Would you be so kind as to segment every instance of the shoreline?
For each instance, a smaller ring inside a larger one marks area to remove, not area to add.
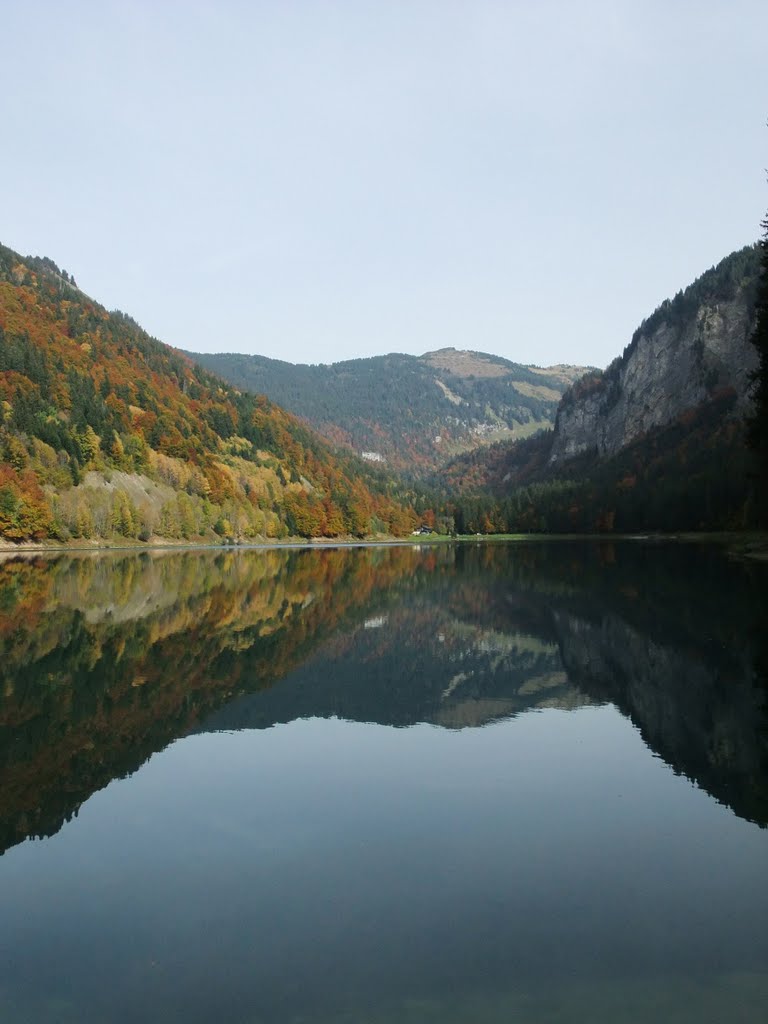
[[[226,543],[221,542],[158,540],[153,542],[103,541],[89,543],[75,542],[19,542],[0,540],[0,560],[15,555],[94,555],[98,554],[210,550],[234,552],[279,549],[302,549],[391,546],[406,545],[413,546],[475,543],[479,544],[498,543],[585,542],[700,543],[723,545],[733,556],[768,561],[768,532],[751,531],[745,532],[727,532],[626,533],[558,534],[533,533],[513,534],[426,535],[399,537],[383,536],[364,538],[303,538],[265,539]]]

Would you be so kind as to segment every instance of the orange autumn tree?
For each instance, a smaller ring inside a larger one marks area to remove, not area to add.
[[[4,469],[0,536],[15,540],[52,536],[197,537],[319,536],[364,535],[383,529],[406,533],[412,515],[393,483],[349,454],[339,454],[294,418],[264,398],[237,391],[146,333],[126,314],[104,309],[86,295],[49,259],[25,258],[0,245],[0,464]],[[113,472],[125,475],[110,483]],[[131,498],[129,508],[119,490]]]
[[[18,541],[42,539],[49,535],[52,524],[52,516],[44,494],[31,470],[18,472],[9,464],[0,464],[0,535],[10,540]]]

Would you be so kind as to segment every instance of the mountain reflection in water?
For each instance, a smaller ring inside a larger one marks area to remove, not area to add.
[[[766,565],[736,565],[706,546],[555,543],[123,554],[0,561],[0,1016],[5,1024],[142,1024],[147,1020],[245,1024],[614,1024],[758,1022],[768,1000],[768,851],[766,781]]]
[[[29,836],[53,835],[93,792],[137,769],[154,752],[190,732],[265,728],[304,717],[329,717],[401,727],[423,722],[450,729],[474,727],[531,710],[612,703],[636,725],[649,748],[743,818],[768,824],[766,673],[767,567],[729,563],[718,550],[697,546],[565,543],[303,550],[118,554],[49,559],[6,559],[0,566],[0,846],[4,850]]]

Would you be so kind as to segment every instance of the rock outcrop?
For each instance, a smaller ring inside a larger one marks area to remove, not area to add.
[[[750,340],[754,327],[756,285],[760,267],[758,248],[753,245],[731,255],[670,301],[666,301],[641,325],[622,355],[602,373],[585,376],[564,395],[557,413],[550,465],[591,451],[601,456],[613,454],[653,428],[663,426],[724,391],[731,390],[737,395],[735,413],[743,415],[749,406],[750,374],[757,364],[757,353]]]

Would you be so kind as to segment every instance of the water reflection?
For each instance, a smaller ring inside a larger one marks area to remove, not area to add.
[[[768,821],[765,658],[766,566],[734,564],[709,548],[628,544],[507,546],[174,553],[6,561],[0,564],[0,843],[4,850],[28,836],[53,835],[93,792],[136,769],[154,752],[189,732],[261,728],[306,717],[332,717],[397,726],[426,722],[452,729],[481,725],[537,708],[571,709],[610,701],[632,720],[651,749],[741,816],[765,825]]]
[[[733,564],[706,547],[550,544],[546,545],[160,554],[3,562],[0,566],[0,842],[0,1016],[13,1024],[138,1024],[147,1020],[249,1024],[399,1024],[411,1022],[694,1022],[761,1021],[768,992],[768,881],[766,819],[765,567]]]

